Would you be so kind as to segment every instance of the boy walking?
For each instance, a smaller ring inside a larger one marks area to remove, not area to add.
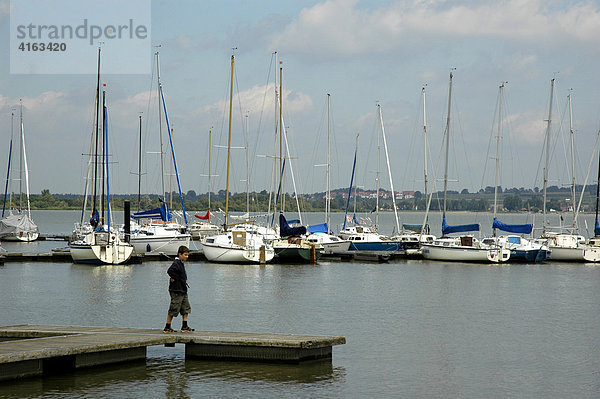
[[[189,255],[189,249],[185,246],[178,247],[178,254],[174,261],[167,271],[170,278],[169,287],[169,291],[171,299],[165,327],[163,333],[175,333],[171,326],[172,319],[181,313],[183,319],[181,332],[191,332],[195,330],[188,326],[187,322],[189,313],[191,312],[191,307],[188,299],[187,290],[190,286],[187,282],[187,275],[184,264],[187,260]]]

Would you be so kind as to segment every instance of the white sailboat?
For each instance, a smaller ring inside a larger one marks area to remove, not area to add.
[[[226,191],[226,197],[224,221],[224,231],[218,234],[205,237],[202,243],[203,252],[209,262],[230,263],[264,263],[272,260],[275,254],[271,243],[266,240],[263,235],[253,231],[247,231],[243,229],[243,224],[236,226],[232,229],[228,229],[229,199],[229,183],[231,151],[231,138],[233,95],[234,73],[234,66],[235,58],[232,53],[231,60],[231,70],[229,112],[228,147],[227,158]]]
[[[12,147],[12,129],[14,114],[11,114],[11,137],[8,166],[7,171],[7,178],[2,217],[0,220],[0,237],[7,241],[16,241],[29,242],[37,240],[39,236],[39,228],[34,222],[31,217],[30,195],[29,188],[29,173],[26,153],[25,138],[23,119],[23,106],[21,101],[20,108],[20,155],[19,180],[19,208],[14,214],[10,203],[8,214],[5,214],[5,208],[10,179]],[[24,209],[23,202],[23,189],[22,191],[23,173],[25,177],[26,195],[26,209]]]
[[[581,262],[585,261],[584,255],[585,247],[585,238],[576,232],[577,228],[577,213],[574,206],[574,217],[572,226],[569,232],[562,229],[558,231],[551,231],[547,225],[546,213],[547,203],[547,190],[550,147],[552,110],[555,79],[551,79],[551,86],[549,107],[546,132],[545,162],[543,188],[543,214],[542,235],[535,242],[547,246],[551,252],[550,259],[555,261]],[[575,178],[574,155],[574,135],[572,127],[572,118],[571,95],[569,95],[569,109],[571,148],[571,163],[572,193],[573,202],[575,202]]]
[[[531,241],[517,234],[531,234],[533,228],[533,224],[506,224],[499,221],[497,216],[500,161],[500,148],[501,138],[503,91],[505,87],[505,81],[499,87],[498,104],[498,125],[496,139],[495,178],[494,195],[493,218],[493,233],[492,237],[486,238],[482,241],[488,245],[498,245],[509,250],[511,254],[510,257],[511,262],[517,261],[532,262],[540,262],[546,260],[549,253],[548,249],[545,245]],[[497,230],[516,234],[503,235],[497,236]]]
[[[479,231],[480,227],[479,224],[457,225],[452,226],[447,224],[446,217],[448,170],[448,160],[450,136],[450,124],[452,89],[452,82],[453,74],[450,72],[448,103],[448,112],[444,137],[446,147],[445,152],[444,193],[442,221],[442,238],[437,238],[431,243],[421,243],[422,254],[425,259],[445,261],[455,261],[485,263],[491,263],[506,262],[510,257],[510,250],[494,245],[489,246],[484,244],[475,237],[471,235],[449,236],[449,234],[456,233],[462,233],[472,231]],[[431,197],[430,195],[425,218],[427,218]]]
[[[165,194],[162,119],[163,111],[169,134],[169,141],[171,150],[172,160],[175,167],[175,173],[177,180],[185,224],[180,223],[174,219],[171,211],[167,206],[166,202],[161,199],[161,207],[150,210],[137,212],[131,216],[136,222],[132,224],[130,239],[136,253],[164,254],[173,256],[177,255],[179,246],[190,246],[191,234],[186,230],[187,218],[180,186],[172,139],[172,135],[165,103],[160,76],[159,53],[156,53],[157,73],[158,109],[160,149],[160,159],[162,190],[161,198]]]
[[[90,222],[94,230],[86,235],[81,239],[73,241],[69,244],[70,252],[72,258],[75,263],[100,264],[121,264],[128,261],[133,252],[133,246],[127,242],[122,240],[117,229],[113,228],[111,224],[111,216],[109,174],[108,149],[107,109],[105,99],[105,92],[103,92],[103,100],[102,104],[103,114],[103,125],[102,146],[100,155],[97,146],[94,154],[95,158],[101,157],[100,162],[102,164],[101,173],[95,167],[93,206],[92,217]],[[106,189],[106,202],[108,218],[106,225],[104,222],[104,198],[101,199],[101,205],[102,217],[96,208],[96,180],[101,180],[102,198]],[[99,88],[98,86],[97,99],[99,99]]]
[[[327,185],[325,207],[325,223],[323,224],[309,226],[307,230],[308,234],[305,240],[314,245],[319,245],[322,249],[323,255],[346,254],[350,245],[350,241],[339,238],[331,233],[331,175],[330,171],[331,167],[330,154],[331,145],[330,132],[331,123],[330,112],[330,95],[328,92],[327,97],[328,122],[327,133],[327,162],[324,166],[326,167],[326,175]]]

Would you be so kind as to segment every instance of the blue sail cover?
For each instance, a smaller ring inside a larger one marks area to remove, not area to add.
[[[475,224],[457,225],[451,226],[447,224],[445,216],[443,219],[442,228],[442,234],[444,235],[452,233],[463,232],[474,231],[478,231],[481,229],[480,228],[479,224]]]
[[[492,228],[497,229],[508,232],[520,234],[530,234],[533,228],[532,224],[505,224],[494,218]]]
[[[596,217],[594,232],[595,236],[600,236],[600,225],[597,218]]]
[[[283,214],[280,214],[279,218],[280,228],[280,236],[283,237],[296,236],[301,235],[306,233],[306,227],[302,226],[298,227],[290,227],[286,219]]]
[[[161,207],[145,211],[134,213],[131,217],[134,219],[155,218],[155,219],[159,218],[165,222],[170,220],[170,214],[167,208],[166,203],[162,203]]]
[[[322,223],[324,224],[310,225],[307,230],[310,233],[328,233],[328,228],[327,223]]]

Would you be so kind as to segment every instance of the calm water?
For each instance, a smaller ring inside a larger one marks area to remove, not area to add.
[[[149,348],[147,362],[75,372],[68,375],[0,383],[0,397],[163,398],[229,397],[350,398],[376,397],[451,398],[600,398],[600,265],[546,264],[492,266],[418,261],[396,261],[386,264],[321,261],[319,265],[269,265],[263,266],[217,265],[188,261],[191,306],[190,325],[201,330],[267,332],[347,336],[347,345],[333,347],[333,362],[317,362],[304,365],[276,365],[247,363],[184,361],[184,346]],[[93,267],[62,263],[8,263],[0,267],[1,324],[91,325],[163,328],[168,302],[166,262],[147,262],[141,265]],[[73,213],[43,212],[48,224],[71,231]],[[53,231],[40,223],[41,217],[35,218],[43,232]],[[62,242],[31,244],[60,247]],[[180,328],[180,318],[173,325]]]

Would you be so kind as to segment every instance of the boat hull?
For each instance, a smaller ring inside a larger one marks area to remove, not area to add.
[[[526,249],[528,250],[520,249],[511,249],[510,254],[510,262],[541,262],[545,261],[548,257],[548,251],[541,249]]]
[[[95,233],[90,233],[84,240],[72,242],[69,246],[72,259],[76,263],[92,264],[95,265],[110,264],[115,265],[127,262],[133,253],[133,246],[127,243],[122,242],[113,234],[108,237],[108,233],[101,234]]]
[[[208,261],[222,263],[259,263],[268,262],[272,260],[275,254],[273,248],[263,247],[262,249],[253,247],[245,248],[226,247],[226,246],[210,244],[204,242],[202,246],[204,254]]]
[[[510,257],[510,251],[502,248],[495,248],[491,249],[485,248],[479,248],[463,246],[454,246],[450,247],[427,244],[422,244],[421,247],[422,256],[426,259],[432,260],[470,262],[485,263],[493,263],[506,262]]]
[[[147,236],[137,237],[132,234],[130,241],[133,246],[136,253],[147,254],[163,254],[175,256],[178,252],[178,248],[183,245],[189,247],[191,238],[191,234],[180,234],[173,236]]]
[[[585,249],[582,247],[574,248],[570,248],[550,246],[551,254],[549,259],[553,261],[579,262],[585,261],[584,254]]]

